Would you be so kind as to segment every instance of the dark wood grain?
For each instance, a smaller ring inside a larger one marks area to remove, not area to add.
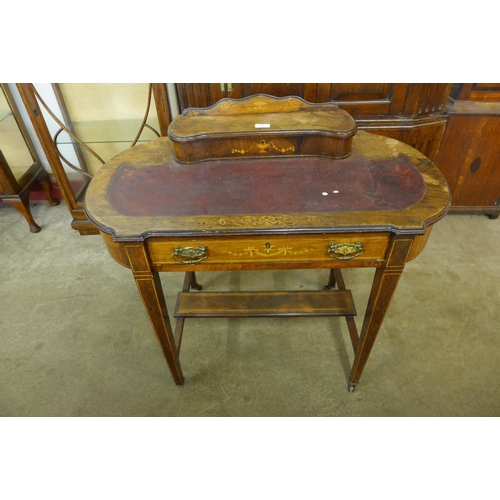
[[[459,100],[484,101],[500,101],[500,83],[465,83],[461,85],[458,97]]]
[[[447,128],[435,163],[443,173],[449,185],[452,196],[452,203],[451,212],[486,214],[493,218],[497,218],[500,214],[500,171],[498,167],[500,160],[500,103],[494,100],[488,100],[500,95],[500,86],[494,95],[492,83],[488,93],[483,94],[480,101],[473,101],[470,92],[463,95],[472,100],[463,101],[459,100],[451,102],[448,111],[449,115]]]
[[[333,290],[331,291],[309,291],[233,292],[220,292],[180,293],[174,317],[274,317],[297,316],[356,316],[356,311],[350,290]]]

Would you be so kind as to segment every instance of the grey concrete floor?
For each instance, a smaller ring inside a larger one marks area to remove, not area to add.
[[[31,234],[20,213],[0,203],[0,416],[500,416],[500,330],[498,323],[500,307],[500,221],[481,216],[449,215],[436,225],[424,252],[407,266],[356,393],[346,392],[347,376],[353,355],[344,318],[294,319],[233,319],[187,320],[180,357],[186,379],[182,387],[173,383],[129,270],[112,261],[99,236],[81,236],[70,227],[71,218],[65,206],[51,207],[45,202],[32,203],[33,215],[43,231]],[[319,289],[326,283],[328,271],[268,271],[258,272],[199,273],[198,279],[205,289]],[[343,275],[357,302],[359,328],[374,270],[348,270]],[[171,312],[184,276],[164,273],[162,279]]]

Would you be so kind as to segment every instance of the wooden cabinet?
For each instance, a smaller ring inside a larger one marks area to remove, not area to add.
[[[88,220],[84,211],[83,202],[88,184],[94,173],[98,171],[102,164],[119,152],[139,142],[147,142],[159,135],[166,135],[171,116],[165,83],[151,84],[53,84],[55,96],[59,105],[59,113],[48,105],[34,84],[30,83],[18,83],[17,87],[38,138],[44,150],[62,195],[73,218],[71,226],[82,234],[97,234],[95,227]],[[70,155],[76,156],[76,163],[69,159]]]
[[[497,219],[500,214],[500,84],[460,84],[454,86],[446,112],[448,124],[436,162],[448,182],[452,196],[452,208],[449,212],[485,214]]]
[[[366,83],[359,84],[351,83],[275,83],[261,84],[251,83],[177,83],[176,87],[181,111],[189,107],[205,107],[213,105],[222,98],[241,98],[260,93],[283,97],[291,95],[296,95],[310,102],[334,102],[354,116],[389,115],[411,117],[443,113],[451,88],[451,84]]]
[[[390,84],[386,83],[368,84],[317,84],[316,100],[320,102],[333,101],[351,114],[359,116],[364,115],[378,115],[399,114],[402,112],[408,87],[408,84]]]
[[[310,102],[316,102],[316,84],[292,83],[283,83],[279,84],[273,83],[197,83],[178,83],[176,86],[180,109],[182,112],[185,108],[200,107],[207,107],[212,105],[224,98],[230,98],[237,99],[260,93],[272,95],[278,97],[285,97],[291,95],[298,96]]]
[[[52,196],[48,173],[44,169],[38,158],[21,121],[13,98],[6,84],[1,84],[0,93],[0,200],[18,210],[24,217],[28,223],[31,232],[35,233],[41,230],[40,226],[35,222],[31,212],[29,201],[30,186],[36,181],[40,183],[47,199],[51,205],[56,205],[60,202]]]
[[[466,83],[462,84],[458,84],[455,88],[452,96],[459,100],[484,101],[500,101],[500,83]]]
[[[448,83],[429,84],[383,83],[281,83],[258,84],[237,83],[180,83],[176,85],[179,104],[182,112],[187,107],[210,107],[222,98],[240,98],[259,93],[263,93],[281,97],[296,95],[310,102],[334,102],[354,117],[360,130],[365,130],[400,140],[416,148],[432,160],[436,157],[446,126],[446,120],[443,115],[451,87]]]

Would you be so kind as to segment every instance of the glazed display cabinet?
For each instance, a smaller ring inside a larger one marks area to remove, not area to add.
[[[60,201],[53,197],[48,173],[43,167],[37,155],[27,132],[20,118],[19,111],[7,84],[0,84],[0,200],[18,210],[25,217],[31,232],[36,233],[42,229],[35,221],[31,212],[29,198],[31,186],[36,182],[42,186],[45,196],[51,205],[58,205]]]
[[[67,206],[73,218],[71,226],[82,234],[96,234],[95,228],[89,222],[83,211],[83,202],[88,184],[103,163],[120,152],[138,143],[147,142],[161,135],[165,135],[170,121],[166,84],[52,84],[53,94],[57,102],[56,106],[47,103],[36,83],[18,83],[17,87]]]

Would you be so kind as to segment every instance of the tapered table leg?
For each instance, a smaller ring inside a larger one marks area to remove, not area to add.
[[[145,246],[141,244],[135,245],[127,245],[126,250],[134,277],[140,294],[154,330],[175,383],[179,385],[183,383],[184,379],[175,342],[162,287],[158,272],[154,271],[151,267]]]
[[[391,242],[387,258],[383,266],[376,270],[361,332],[359,341],[357,345],[354,362],[352,366],[348,388],[350,392],[354,392],[355,388],[359,381],[372,349],[394,293],[404,268],[405,262],[413,240],[412,238],[398,238],[394,237]]]
[[[329,279],[328,284],[323,287],[324,290],[330,290],[335,288],[336,284],[335,269],[332,268],[330,271],[329,275]]]

